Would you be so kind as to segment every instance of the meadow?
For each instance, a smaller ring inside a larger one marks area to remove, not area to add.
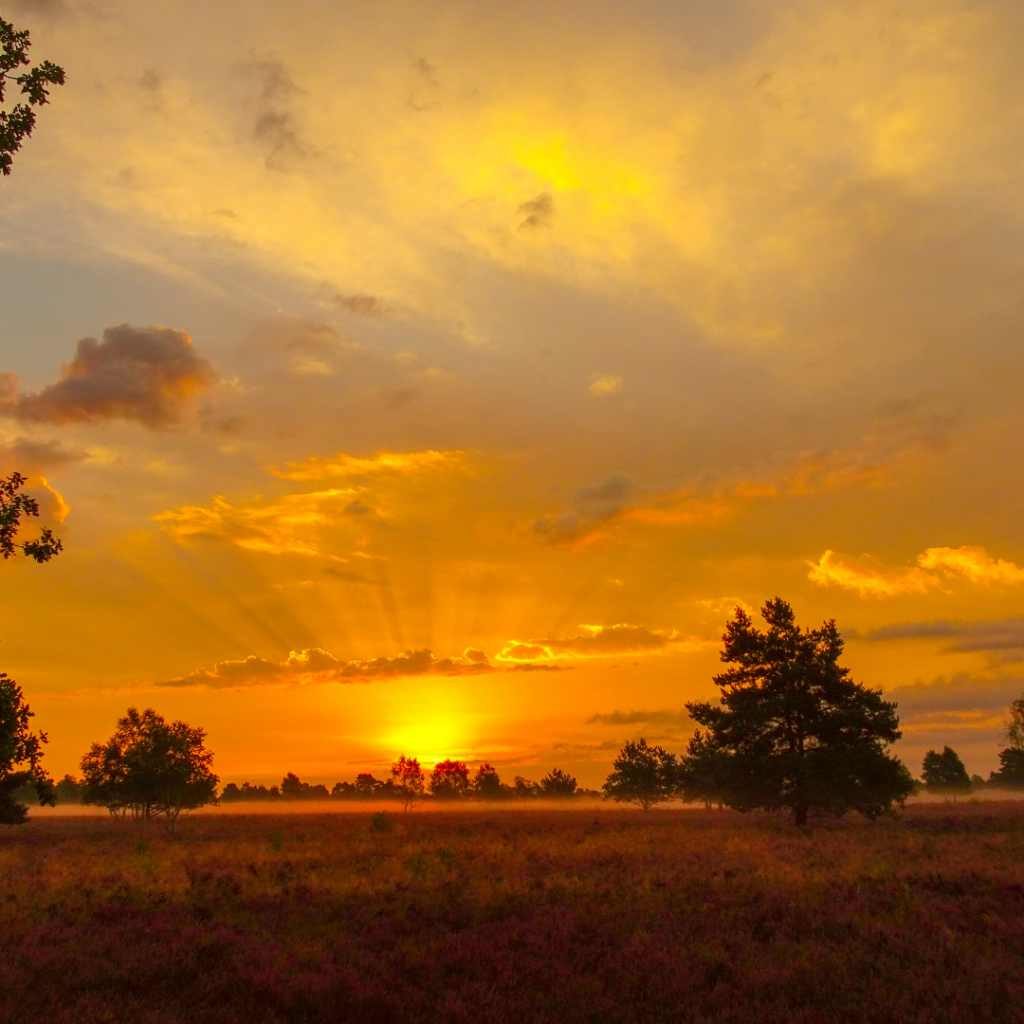
[[[558,1024],[613,1022],[1018,1022],[1024,1015],[1024,806],[1017,802],[912,805],[899,819],[825,821],[800,831],[784,818],[677,809],[472,810],[309,814],[204,814],[183,821],[176,832],[97,817],[52,816],[0,833],[0,1020],[90,1024],[331,1022]]]

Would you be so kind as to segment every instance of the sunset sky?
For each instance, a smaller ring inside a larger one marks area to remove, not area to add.
[[[926,749],[953,745],[973,774],[995,769],[1008,702],[1024,693],[1024,76],[1024,6],[1017,0],[587,0],[393,0],[151,0],[7,0],[0,15],[32,33],[33,59],[59,62],[68,74],[0,188],[0,472],[23,471],[66,550],[44,567],[19,558],[0,565],[0,667],[18,680],[49,739],[47,767],[58,778],[134,704],[205,727],[223,781],[275,782],[289,769],[312,783],[383,772],[400,751],[430,763],[451,756],[537,779],[556,765],[599,787],[621,742],[639,736],[681,751],[692,729],[683,703],[713,697],[722,628],[732,609],[784,596],[805,626],[836,619],[855,678],[898,701],[904,737],[895,749],[916,775]]]

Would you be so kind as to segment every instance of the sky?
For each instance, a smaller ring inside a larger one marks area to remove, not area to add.
[[[506,781],[562,768],[597,788],[623,741],[641,736],[680,752],[693,728],[683,704],[715,698],[722,629],[732,612],[781,595],[807,627],[835,618],[853,677],[898,702],[903,737],[895,749],[916,774],[927,749],[954,746],[973,774],[996,770],[1008,704],[1024,692],[1024,287],[1024,81],[1019,74],[1024,8],[1012,0],[660,0],[498,3],[493,0],[219,0],[6,0],[0,15],[31,32],[33,59],[57,61],[67,73],[0,189],[0,472],[21,471],[66,550],[45,566],[13,559],[0,566],[0,656],[49,736],[48,769],[68,773],[131,705],[205,727],[223,781],[338,781],[369,769],[381,777],[398,754],[494,764]]]

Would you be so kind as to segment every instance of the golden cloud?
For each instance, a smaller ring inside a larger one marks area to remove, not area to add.
[[[244,659],[219,662],[211,669],[199,669],[187,675],[157,683],[158,686],[223,688],[246,687],[287,683],[343,683],[368,682],[378,679],[430,675],[444,676],[475,675],[496,670],[483,653],[473,649],[467,649],[462,656],[435,659],[429,649],[409,651],[395,657],[381,657],[364,661],[344,661],[319,647],[292,653],[281,663],[253,656]]]
[[[500,661],[530,662],[543,659],[566,658],[589,658],[631,653],[637,654],[659,652],[672,648],[695,647],[701,643],[697,638],[681,634],[675,630],[666,632],[629,624],[621,623],[608,626],[592,625],[580,625],[583,632],[574,636],[534,640],[510,641],[497,656]]]
[[[465,461],[466,453],[459,451],[428,451],[406,453],[383,451],[369,458],[360,458],[341,453],[331,458],[310,458],[301,463],[288,463],[283,470],[271,469],[272,474],[281,478],[296,481],[324,480],[330,478],[390,474],[405,475],[431,469],[459,465]]]
[[[942,570],[952,573],[958,573],[977,583],[1010,584],[1024,583],[1024,569],[1009,561],[991,558],[983,548],[976,546],[962,546],[958,548],[942,547],[928,548],[917,560],[922,568],[930,570]]]
[[[353,489],[331,489],[285,496],[275,501],[234,507],[221,496],[215,496],[210,507],[186,506],[158,514],[153,518],[178,542],[191,539],[214,538],[224,540],[250,551],[271,554],[291,554],[317,556],[326,554],[319,536],[321,529],[335,526],[352,504],[357,491]]]
[[[845,558],[828,549],[816,563],[809,561],[808,579],[822,586],[833,585],[857,590],[862,597],[889,597],[904,594],[921,594],[955,576],[964,577],[972,583],[995,584],[1009,584],[1024,583],[1024,570],[1011,562],[990,557],[983,547],[964,546],[957,548],[939,547],[929,548],[918,557],[916,566],[887,568],[865,555],[859,561]]]

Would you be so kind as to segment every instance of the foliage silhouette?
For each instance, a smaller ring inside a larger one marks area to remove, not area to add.
[[[556,767],[540,780],[540,788],[543,796],[549,798],[555,798],[559,799],[572,797],[577,791],[577,780],[560,769]]]
[[[644,811],[661,802],[671,799],[677,790],[679,769],[675,755],[668,752],[661,747],[648,745],[644,737],[636,741],[627,741],[613,764],[613,770],[605,782],[603,788],[606,798],[621,802],[637,803]]]
[[[850,681],[849,670],[837,664],[844,644],[832,619],[817,629],[803,630],[796,623],[791,606],[779,597],[766,602],[761,613],[769,627],[763,634],[740,607],[726,627],[721,660],[732,667],[714,678],[722,693],[718,706],[696,702],[685,705],[694,720],[708,731],[709,741],[725,760],[715,762],[722,770],[722,801],[737,810],[790,808],[798,825],[805,824],[811,810],[840,815],[854,809],[872,818],[889,809],[894,802],[902,803],[912,790],[912,778],[904,765],[884,749],[900,737],[895,704],[883,701],[880,693]],[[694,761],[683,758],[684,773],[695,767]]]
[[[0,553],[6,561],[18,551],[40,563],[47,561],[62,550],[62,544],[49,529],[43,529],[37,539],[21,542],[16,539],[25,517],[39,517],[39,508],[36,500],[21,492],[27,479],[16,471],[0,481]]]
[[[461,761],[448,759],[437,764],[432,771],[430,781],[430,790],[435,799],[442,800],[458,799],[469,794],[470,784],[467,765]]]
[[[697,729],[691,738],[678,770],[679,792],[686,802],[703,802],[708,810],[715,802],[721,807],[725,801],[731,762],[727,753],[716,746],[710,733]]]
[[[424,773],[417,758],[408,758],[403,752],[391,767],[392,782],[403,805],[403,810],[408,810],[413,803],[423,795],[425,784]]]
[[[29,808],[19,800],[20,790],[30,786],[41,805],[54,805],[54,784],[41,766],[42,747],[48,739],[44,733],[32,733],[29,728],[29,721],[33,714],[25,700],[20,687],[5,673],[0,673],[0,824],[14,825],[24,823]]]
[[[952,748],[946,746],[941,753],[931,750],[927,752],[922,765],[922,777],[926,788],[929,792],[947,794],[954,797],[971,792],[971,781],[963,762]]]
[[[1010,747],[1000,751],[999,756],[1001,766],[998,772],[991,772],[987,785],[1005,788],[1016,789],[1024,789],[1024,750]]]
[[[512,795],[512,789],[501,782],[500,776],[495,768],[488,763],[484,763],[478,769],[473,781],[473,794],[479,799],[487,801],[496,801],[505,799]]]
[[[13,156],[21,147],[24,140],[31,135],[36,123],[36,115],[33,107],[47,104],[50,85],[64,85],[66,75],[63,69],[47,60],[21,74],[14,73],[30,64],[28,54],[31,44],[28,30],[17,31],[13,25],[0,18],[0,104],[5,101],[7,88],[13,83],[17,85],[26,101],[19,102],[9,111],[0,109],[0,174],[10,175]]]
[[[169,723],[151,708],[141,712],[131,707],[118,722],[114,735],[104,744],[94,743],[81,762],[85,792],[82,802],[107,807],[112,815],[124,817],[128,813],[137,818],[147,819],[162,814],[172,827],[180,814],[215,801],[218,778],[212,771],[213,754],[205,748],[205,731],[180,721]]]

